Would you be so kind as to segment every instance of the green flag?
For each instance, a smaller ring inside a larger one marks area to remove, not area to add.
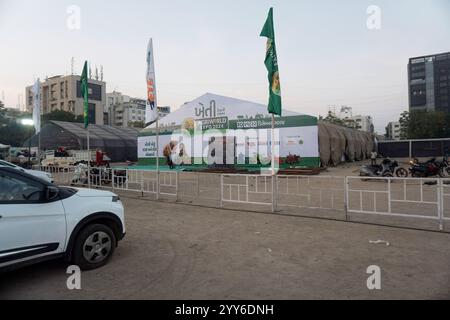
[[[84,122],[85,128],[87,128],[89,124],[88,99],[88,68],[87,61],[85,61],[81,77],[81,93],[83,97],[84,101],[84,112],[83,114],[84,118]]]
[[[267,37],[267,46],[265,62],[266,67],[268,71],[269,89],[269,97],[268,112],[274,114],[281,116],[282,112],[281,92],[280,87],[280,81],[279,76],[277,55],[275,41],[275,36],[273,20],[273,8],[270,8],[269,14],[264,26],[261,32],[260,37]]]

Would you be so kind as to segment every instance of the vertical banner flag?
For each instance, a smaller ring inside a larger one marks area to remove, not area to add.
[[[145,123],[147,124],[155,121],[158,119],[157,104],[156,92],[155,73],[154,61],[153,46],[152,39],[149,40],[147,51],[147,72],[146,76],[147,90],[147,95]]]
[[[41,112],[40,107],[41,109],[40,96],[40,82],[39,78],[38,78],[35,83],[32,90],[33,92],[34,103],[33,108],[33,114],[32,116],[34,124],[36,134],[40,134],[41,125],[40,120]]]
[[[85,128],[87,128],[89,124],[89,118],[88,97],[88,68],[87,61],[85,61],[81,77],[81,91],[84,101],[84,114],[83,112],[84,118],[84,124]]]
[[[265,64],[268,71],[269,89],[269,96],[268,113],[275,114],[281,116],[282,112],[281,94],[277,55],[275,40],[275,36],[273,20],[273,8],[270,8],[269,14],[264,26],[261,32],[260,37],[267,37],[267,47],[266,51]]]

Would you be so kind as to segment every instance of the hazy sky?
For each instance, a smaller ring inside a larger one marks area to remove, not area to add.
[[[145,97],[146,46],[151,36],[154,40],[158,105],[169,105],[174,108],[205,93],[210,92],[263,103],[267,101],[266,71],[264,65],[265,39],[258,37],[270,6],[274,7],[275,22],[284,108],[312,115],[326,114],[329,106],[350,105],[356,114],[371,114],[374,118],[376,130],[383,134],[387,122],[398,119],[400,113],[407,108],[407,63],[409,57],[450,51],[450,0],[316,0],[285,0],[281,1],[249,0],[206,1],[202,0],[145,0],[139,1],[85,0],[0,0],[0,95],[4,91],[7,106],[15,106],[26,85],[31,85],[35,78],[70,73],[70,59],[74,56],[76,73],[80,74],[83,60],[89,60],[93,67],[103,65],[107,91],[117,90],[132,96]],[[366,23],[369,15],[365,12],[370,4],[381,8],[381,30],[368,30]],[[81,10],[81,27],[78,31],[67,28],[67,7],[76,4]]]

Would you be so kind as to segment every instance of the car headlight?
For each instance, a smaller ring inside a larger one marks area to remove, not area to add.
[[[118,196],[113,196],[112,198],[112,202],[116,202],[120,201],[120,197]]]

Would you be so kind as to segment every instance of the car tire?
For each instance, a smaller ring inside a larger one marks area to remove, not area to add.
[[[104,266],[109,261],[113,254],[116,247],[117,241],[113,231],[107,226],[103,224],[90,224],[81,230],[77,237],[73,248],[72,257],[72,262],[83,270],[92,270]]]

